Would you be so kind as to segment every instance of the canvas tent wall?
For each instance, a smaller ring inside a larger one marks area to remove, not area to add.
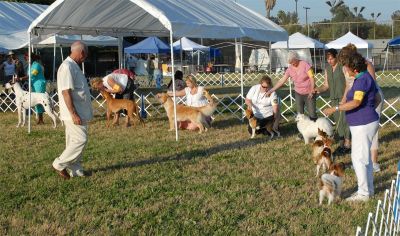
[[[341,49],[350,43],[354,44],[357,48],[360,53],[365,57],[369,58],[369,49],[373,48],[372,44],[362,39],[350,32],[349,32],[337,39],[326,44],[327,49],[328,48]]]
[[[272,41],[287,40],[287,34],[285,30],[264,17],[230,0],[208,0],[186,1],[172,0],[168,1],[162,0],[88,0],[84,1],[78,0],[57,0],[38,17],[31,25],[28,30],[29,35],[37,35],[60,34],[64,35],[76,34],[104,35],[121,37],[126,36],[169,36],[172,43],[174,37],[211,38],[248,38],[264,41],[268,40]],[[173,50],[171,46],[172,69],[174,69]],[[178,139],[178,132],[176,128],[176,139]],[[243,85],[241,91],[243,95]],[[243,71],[241,76],[243,80]]]

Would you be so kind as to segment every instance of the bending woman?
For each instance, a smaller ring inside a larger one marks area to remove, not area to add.
[[[192,76],[188,74],[185,81],[187,86],[184,90],[176,91],[176,95],[177,97],[181,97],[186,96],[186,106],[197,107],[207,106],[208,102],[207,98],[204,95],[204,90],[205,90],[203,86],[198,86],[196,79]],[[192,123],[189,121],[185,121],[183,122],[178,122],[178,127],[181,129],[186,129],[194,131],[194,130],[199,129],[197,125]],[[209,125],[210,125],[212,120],[211,116],[207,117],[206,116],[206,120]],[[173,96],[173,92],[172,91],[168,91],[168,96]]]
[[[304,61],[299,59],[298,53],[291,51],[288,55],[288,62],[290,65],[286,71],[283,78],[279,80],[277,84],[271,89],[267,92],[267,96],[269,96],[283,85],[290,77],[294,81],[295,95],[295,100],[297,109],[297,113],[304,114],[304,108],[306,105],[309,115],[310,119],[315,121],[317,119],[316,110],[316,98],[314,95],[314,88],[315,84],[314,79],[314,73],[311,65]]]

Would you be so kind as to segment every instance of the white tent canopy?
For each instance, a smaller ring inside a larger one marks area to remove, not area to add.
[[[65,46],[70,45],[74,42],[78,40],[80,40],[86,43],[86,45],[91,46],[118,46],[118,39],[113,37],[107,36],[99,36],[95,37],[88,35],[82,35],[82,37],[78,35],[53,35],[39,42],[38,45],[63,45]]]
[[[288,45],[290,50],[291,49],[302,49],[307,48],[324,49],[325,45],[321,42],[315,39],[313,39],[300,33],[301,32],[297,32],[289,36],[289,40],[288,38],[289,43],[286,42],[288,41],[280,41],[273,44],[271,46],[272,49],[280,49],[287,48]]]
[[[349,31],[348,33],[337,39],[326,44],[327,49],[328,48],[341,49],[350,43],[354,44],[363,56],[368,58],[369,54],[369,49],[373,48],[372,44],[360,38]]]
[[[42,5],[25,3],[8,2],[0,1],[0,47],[8,49],[16,49],[21,48],[27,45],[28,39],[26,32],[28,28],[32,21],[38,17],[47,7],[46,5]]]
[[[70,35],[80,34],[118,36],[120,44],[122,36],[169,36],[172,45],[173,37],[212,38],[224,39],[229,38],[249,38],[262,41],[278,41],[287,39],[287,32],[282,28],[271,21],[241,5],[235,3],[230,0],[199,0],[193,1],[171,0],[92,0],[57,0],[38,17],[29,27],[28,33],[32,35],[47,35],[51,34]],[[171,45],[172,76],[174,73],[174,51]],[[176,122],[176,106],[174,106],[176,140],[178,140],[178,132]],[[122,45],[119,49],[120,63],[122,60]],[[175,91],[174,78],[172,78],[174,98],[175,100]],[[243,81],[243,69],[240,76]],[[243,95],[243,82],[241,88]]]
[[[11,2],[6,2],[0,1],[0,47],[11,50],[16,49],[23,48],[28,46],[28,36],[26,32],[29,26],[48,6],[35,4]],[[34,44],[49,45],[57,44],[68,45],[77,40],[81,39],[79,35],[72,36],[58,35],[47,38],[46,36],[33,39]],[[101,37],[85,36],[84,34],[82,40],[90,46],[118,46],[118,41],[116,38],[108,37]]]
[[[186,37],[183,37],[172,44],[175,50],[179,50],[182,48],[182,50],[185,51],[195,51],[200,50],[205,51],[209,50],[209,47],[198,44],[190,40]],[[182,42],[182,46],[181,48],[181,44]]]
[[[171,30],[175,37],[210,38],[250,38],[263,41],[277,41],[286,39],[288,34],[285,30],[264,17],[230,0],[206,0],[186,1],[172,0],[168,1],[160,0],[88,0],[84,1],[78,0],[57,0],[38,17],[31,25],[28,31],[38,35],[58,34],[63,35],[85,34],[92,35],[125,36],[169,36]]]
[[[33,20],[37,18],[47,7],[46,5],[24,3],[10,2],[0,1],[0,34],[3,35],[10,34],[22,31],[22,30],[26,30]]]
[[[350,32],[348,32],[348,33],[341,37],[333,41],[329,42],[326,46],[328,48],[340,49],[344,47],[350,43],[354,44],[358,49],[368,49],[373,48],[373,45],[362,39]]]

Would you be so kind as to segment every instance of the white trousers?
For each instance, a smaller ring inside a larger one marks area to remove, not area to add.
[[[377,131],[379,123],[380,122],[376,121],[370,123],[366,125],[354,126],[350,126],[350,129],[352,137],[352,147],[351,158],[357,178],[358,182],[358,194],[366,196],[371,196],[374,194],[373,177],[373,168],[370,151],[372,140]]]
[[[78,170],[82,170],[81,161],[82,157],[82,153],[86,145],[88,138],[87,132],[88,128],[87,123],[84,123],[84,125],[76,125],[71,121],[64,121],[65,128],[66,142],[66,147],[62,154],[54,160],[53,165],[54,168],[60,171],[67,168],[74,172]]]
[[[384,98],[383,93],[381,89],[378,90],[381,97],[381,101],[375,110],[378,114],[380,118],[381,114],[383,108],[384,102]],[[372,141],[372,143],[371,150],[377,150],[379,145],[378,138],[379,134],[379,125],[376,133]]]

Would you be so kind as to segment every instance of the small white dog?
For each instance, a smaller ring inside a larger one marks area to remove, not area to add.
[[[56,128],[56,119],[57,115],[54,111],[52,105],[49,95],[47,93],[39,93],[31,92],[31,106],[29,106],[29,92],[23,90],[20,84],[13,79],[12,84],[8,83],[6,84],[6,88],[9,89],[13,88],[16,96],[16,104],[18,112],[18,122],[17,127],[21,127],[25,125],[26,115],[25,110],[40,104],[42,105],[45,111],[50,117],[53,121],[53,127]],[[22,121],[21,119],[22,116]]]
[[[310,139],[314,138],[318,136],[318,128],[323,131],[329,136],[332,136],[333,132],[333,130],[332,125],[328,119],[324,117],[322,118],[318,118],[315,122],[311,120],[310,119],[309,117],[303,114],[298,114],[296,117],[297,127],[299,131],[302,135],[306,144],[310,143]]]

